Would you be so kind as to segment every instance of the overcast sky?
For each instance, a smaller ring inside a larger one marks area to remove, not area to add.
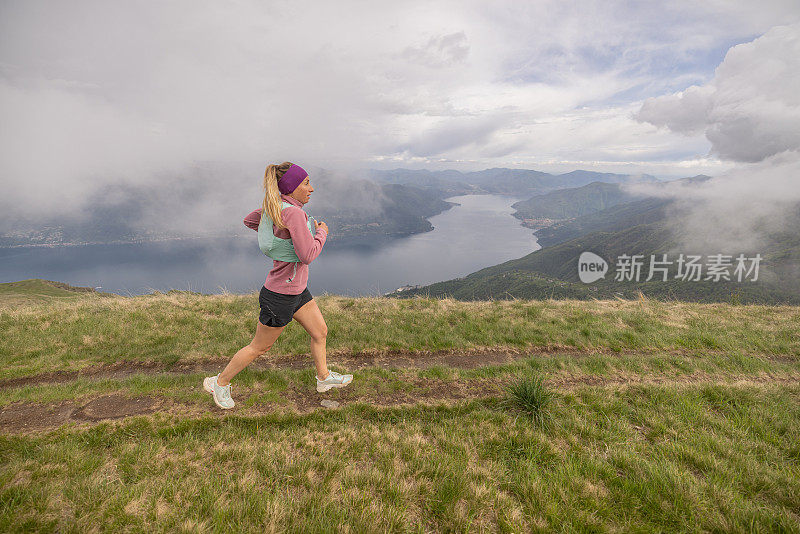
[[[800,2],[791,1],[583,2],[366,2],[246,2],[1,1],[0,6],[0,171],[4,195],[0,208],[78,206],[81,198],[110,183],[158,184],[166,172],[180,173],[200,161],[237,161],[263,173],[263,163],[288,161],[335,170],[362,167],[478,170],[506,166],[564,173],[576,169],[674,176],[728,173],[798,147],[797,54]],[[747,53],[725,60],[740,44]]]
[[[796,234],[800,228],[796,228],[800,198],[800,23],[773,27],[752,41],[732,47],[707,83],[692,86],[680,92],[647,99],[635,115],[636,119],[688,136],[703,135],[710,144],[710,153],[724,161],[733,163],[731,168],[714,175],[712,179],[696,187],[681,187],[677,182],[659,191],[644,184],[633,187],[638,191],[677,199],[673,221],[682,248],[698,251],[764,251],[775,234],[788,231]]]

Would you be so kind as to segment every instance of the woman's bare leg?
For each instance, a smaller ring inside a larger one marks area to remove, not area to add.
[[[237,374],[253,361],[257,357],[267,352],[278,338],[285,327],[272,327],[264,325],[258,322],[256,334],[250,344],[240,349],[233,357],[229,363],[219,376],[217,383],[221,386],[227,386],[236,374]]]
[[[323,380],[328,377],[329,372],[326,363],[326,341],[328,329],[317,303],[312,299],[295,312],[293,318],[298,321],[311,336],[311,353],[315,364],[318,377]]]

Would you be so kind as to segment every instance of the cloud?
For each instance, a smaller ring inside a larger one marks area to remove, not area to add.
[[[737,163],[733,168],[699,185],[685,186],[674,184],[661,189],[641,185],[631,188],[638,192],[675,199],[671,215],[676,235],[685,249],[709,254],[734,251],[762,251],[770,246],[773,235],[796,231],[797,215],[800,210],[800,120],[800,23],[773,28],[752,42],[732,47],[708,84],[691,87],[679,93],[646,100],[636,115],[637,119],[686,135],[703,132],[711,144],[710,153]]]
[[[520,166],[566,172],[583,163],[624,172],[676,171],[719,169],[719,161],[695,157],[710,144],[704,135],[686,138],[680,133],[630,119],[630,105],[681,83],[701,83],[710,76],[708,64],[719,48],[764,32],[778,20],[795,20],[800,12],[794,4],[668,2],[657,6],[625,3],[497,2],[320,3],[316,2],[266,3],[250,0],[233,3],[159,2],[116,3],[94,0],[65,3],[32,0],[0,3],[0,177],[3,189],[0,212],[11,218],[37,212],[72,215],[89,209],[103,191],[160,188],[183,192],[193,170],[210,162],[238,162],[255,186],[231,184],[224,174],[201,183],[205,186],[239,187],[231,197],[256,194],[264,164],[286,160],[337,171],[342,181],[357,167],[382,161],[391,166],[421,166],[430,168]],[[681,66],[676,72],[658,68],[668,63]],[[202,198],[215,200],[214,189]],[[219,213],[212,205],[202,213]],[[721,129],[720,136],[738,135]]]
[[[413,156],[434,156],[451,151],[457,148],[474,150],[487,144],[493,133],[507,124],[508,115],[498,114],[492,115],[457,117],[446,119],[423,129],[408,142],[398,147],[399,152],[406,152]]]
[[[711,143],[711,152],[723,159],[741,162],[756,162],[784,151],[800,148],[800,39],[800,24],[775,27],[752,42],[738,45],[730,49],[717,69],[713,81],[701,87],[693,86],[682,92],[646,100],[636,116],[638,120],[685,134],[703,133]]]
[[[469,46],[467,37],[464,31],[454,33],[440,36],[431,36],[425,45],[407,47],[400,55],[401,58],[430,67],[435,68],[447,67],[464,61],[469,53]]]
[[[795,223],[800,200],[796,179],[800,174],[800,151],[793,150],[774,155],[756,163],[741,164],[728,171],[701,183],[689,184],[678,182],[655,184],[644,183],[624,185],[631,192],[674,200],[669,215],[675,235],[680,239],[681,252],[703,252],[707,254],[748,251],[763,251],[769,244],[772,235],[789,229],[788,224]]]
[[[707,127],[712,104],[713,87],[704,87],[692,86],[677,95],[668,95],[649,99],[645,101],[635,118],[642,122],[648,122],[659,127],[666,127],[673,131],[688,135],[704,133]]]

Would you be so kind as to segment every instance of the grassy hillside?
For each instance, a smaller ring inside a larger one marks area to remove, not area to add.
[[[544,248],[596,232],[616,232],[636,226],[660,223],[662,226],[667,223],[667,210],[671,205],[672,199],[649,197],[636,200],[634,197],[628,197],[598,210],[584,210],[584,213],[576,215],[570,220],[557,222],[550,226],[536,231],[538,243]],[[651,188],[668,188],[680,183],[689,186],[706,182],[711,177],[704,175],[698,175],[666,183],[651,184]],[[579,189],[560,190],[561,202],[568,203],[573,202],[579,204],[586,202],[584,192]],[[537,216],[533,212],[532,217]]]
[[[746,306],[649,301],[645,305],[635,301],[548,301],[510,300],[462,302],[452,299],[416,298],[411,299],[355,298],[328,295],[315,297],[324,311],[329,331],[327,346],[330,354],[392,350],[419,351],[491,349],[525,350],[540,346],[584,350],[616,351],[629,350],[674,350],[714,348],[721,350],[798,354],[800,339],[791,339],[800,320],[796,307]],[[4,364],[0,371],[0,379],[31,375],[46,371],[76,370],[98,363],[110,363],[126,360],[170,364],[185,358],[200,359],[232,354],[251,339],[259,304],[253,295],[203,295],[174,291],[168,294],[86,299],[61,302],[58,307],[45,303],[4,310],[0,316],[0,328],[4,333],[0,356]],[[308,336],[295,322],[281,337],[273,352],[288,355],[307,353]]]
[[[237,349],[251,340],[257,314],[257,295],[203,295],[175,291],[134,297],[39,298],[26,304],[0,307],[0,388],[0,531],[87,531],[100,524],[111,531],[176,531],[299,532],[340,530],[361,532],[488,531],[800,531],[800,307],[644,301],[516,300],[463,302],[452,299],[315,297],[328,325],[328,358],[331,368],[356,375],[349,388],[320,394],[315,391],[307,334],[292,321],[270,351],[233,380],[234,410],[222,412],[201,387],[203,377],[219,372]],[[339,401],[338,409],[320,408],[322,399]]]
[[[0,309],[13,307],[40,302],[51,302],[61,300],[72,300],[81,298],[101,296],[106,296],[110,294],[97,292],[92,288],[71,286],[64,283],[39,279],[30,279],[21,281],[6,283],[0,283]]]
[[[620,185],[612,183],[594,182],[575,189],[563,189],[536,196],[524,201],[513,204],[512,208],[516,210],[515,217],[523,219],[528,218],[569,219],[601,211],[616,205],[634,200],[636,197],[623,191]]]
[[[551,226],[536,231],[537,241],[544,248],[559,244],[580,237],[597,232],[617,232],[634,226],[654,224],[661,222],[666,218],[665,209],[670,204],[668,200],[656,198],[646,198],[617,205],[597,212],[579,216],[572,220],[557,222]]]

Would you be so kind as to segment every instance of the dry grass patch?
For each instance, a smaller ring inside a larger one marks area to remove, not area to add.
[[[534,428],[491,402],[384,410],[360,405],[333,412],[251,418],[238,416],[218,419],[146,421],[0,440],[9,468],[33,470],[58,458],[76,458],[68,473],[32,471],[31,490],[58,493],[67,478],[82,490],[65,496],[83,521],[80,527],[105,519],[115,519],[121,530],[177,530],[202,516],[211,530],[224,526],[244,531],[320,530],[323,515],[349,531],[390,530],[469,531],[482,530],[529,531],[534,528],[619,531],[638,526],[649,530],[720,529],[724,517],[730,530],[776,525],[785,527],[789,512],[797,503],[797,470],[790,459],[797,454],[797,385],[765,388],[722,386],[682,389],[648,386],[607,390],[586,387],[558,397],[553,408],[558,422],[548,433]],[[646,420],[651,439],[642,440],[635,426]],[[123,485],[106,483],[115,474],[135,491],[126,494]],[[58,522],[62,531],[79,525],[66,517]],[[724,489],[727,499],[711,496],[717,487]],[[34,499],[34,493],[26,493],[20,499]]]

